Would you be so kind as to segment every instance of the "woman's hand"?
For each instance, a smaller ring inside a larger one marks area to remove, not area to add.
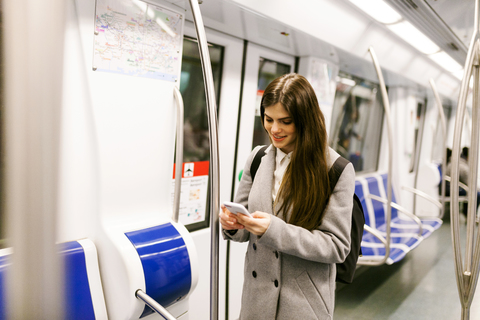
[[[243,225],[238,223],[238,221],[236,217],[236,215],[232,214],[222,203],[221,207],[222,211],[219,216],[221,225],[224,230],[232,230],[243,229],[244,227]]]
[[[268,228],[270,224],[271,220],[270,214],[263,212],[257,211],[252,214],[253,218],[251,218],[243,214],[239,214],[237,218],[238,223],[244,226],[246,230],[258,236],[262,236]]]

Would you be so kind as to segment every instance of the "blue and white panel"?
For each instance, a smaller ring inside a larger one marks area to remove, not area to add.
[[[82,240],[69,242],[60,244],[61,252],[65,262],[65,311],[66,319],[76,319],[83,320],[94,319],[98,320],[103,319],[107,319],[107,313],[100,276],[98,264],[97,253],[95,246],[91,240],[84,239]]]
[[[188,243],[177,229],[172,223],[167,223],[141,230],[124,233],[138,252],[144,272],[146,293],[164,307],[167,307],[186,298],[187,295],[195,288],[196,280],[192,268],[191,254],[189,254]],[[141,317],[151,314],[153,311],[146,305]]]
[[[13,251],[11,248],[8,248],[0,250],[0,320],[7,320],[6,303],[6,275],[7,267],[10,265],[9,258]]]

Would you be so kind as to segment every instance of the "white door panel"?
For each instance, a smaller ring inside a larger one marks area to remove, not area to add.
[[[254,128],[255,110],[259,69],[259,62],[260,58],[263,58],[277,62],[290,65],[291,67],[290,72],[293,72],[295,63],[295,57],[275,51],[253,44],[249,43],[247,50],[246,68],[245,75],[245,80],[243,88],[242,107],[240,123],[237,159],[236,178],[244,166],[244,165],[252,148],[253,132]],[[238,179],[235,180],[237,185]]]
[[[245,70],[245,79],[243,89],[240,124],[235,179],[234,183],[236,187],[235,192],[238,185],[238,178],[239,174],[244,167],[246,161],[252,149],[252,144],[254,132],[255,110],[257,99],[257,92],[259,76],[260,58],[271,60],[280,63],[290,65],[290,72],[293,72],[295,64],[295,57],[257,45],[249,43],[247,48],[247,52]],[[229,308],[228,319],[238,319],[241,305],[241,298],[244,276],[244,263],[245,255],[248,243],[234,243],[232,242],[230,246],[229,263]]]
[[[242,61],[243,57],[243,41],[206,28],[207,41],[224,47],[223,66],[221,85],[220,101],[217,101],[219,113],[218,122],[218,132],[220,167],[220,201],[230,200],[232,185],[233,166],[235,153],[236,125],[238,117],[238,113],[240,94]],[[197,248],[199,264],[199,279],[196,290],[192,294],[189,300],[189,312],[192,319],[210,319],[210,229],[204,229],[191,233]],[[226,243],[220,235],[219,262],[219,318],[224,320],[225,310],[225,276],[226,254]],[[185,26],[185,35],[195,39],[196,35],[193,23],[186,21]]]

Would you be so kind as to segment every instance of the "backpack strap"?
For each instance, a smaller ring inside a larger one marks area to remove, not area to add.
[[[261,158],[265,155],[265,150],[266,150],[268,146],[266,145],[265,145],[258,150],[251,164],[250,171],[252,182],[253,183],[255,176],[261,162]]]
[[[336,160],[332,166],[328,173],[330,185],[330,189],[332,194],[338,180],[347,164],[351,162],[341,156],[336,159]]]

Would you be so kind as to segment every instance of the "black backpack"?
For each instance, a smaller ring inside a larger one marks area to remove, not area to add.
[[[358,257],[362,255],[361,248],[361,243],[364,230],[365,219],[362,204],[355,193],[353,196],[352,220],[351,233],[351,249],[344,262],[336,264],[337,270],[336,281],[339,282],[348,284],[352,283],[356,268]],[[340,156],[335,162],[328,173],[332,193],[338,180],[349,161]],[[262,158],[265,154],[265,150],[268,146],[264,146],[258,150],[251,164],[250,171],[253,183],[254,179]]]

